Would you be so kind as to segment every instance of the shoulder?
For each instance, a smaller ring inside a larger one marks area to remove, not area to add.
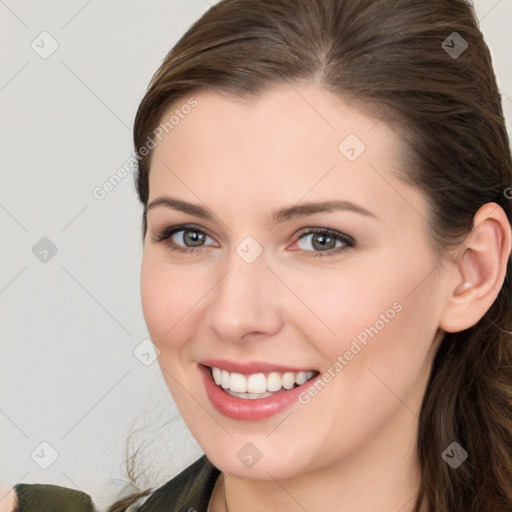
[[[220,472],[206,457],[202,456],[176,476],[160,487],[130,505],[124,512],[171,512],[194,509],[198,512],[206,511],[217,479]],[[0,512],[76,512],[100,512],[93,502],[90,495],[84,492],[65,487],[48,484],[27,484],[21,483],[16,485],[4,497],[0,503]]]
[[[35,510],[42,512],[98,512],[99,510],[94,504],[90,496],[84,492],[60,486],[48,484],[30,484],[20,483],[13,487],[15,494],[14,498],[17,502],[17,508],[11,509],[14,512],[31,512]]]
[[[204,455],[197,460],[172,479],[160,487],[154,490],[142,506],[137,510],[140,512],[173,512],[195,510],[198,512],[206,511],[216,482],[221,472]]]

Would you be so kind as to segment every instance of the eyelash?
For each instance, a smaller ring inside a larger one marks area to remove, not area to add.
[[[334,239],[334,240],[342,242],[344,246],[322,251],[314,251],[299,249],[298,250],[308,254],[308,257],[322,257],[331,256],[349,248],[355,247],[356,243],[353,238],[343,233],[326,228],[305,228],[297,239],[298,241],[306,236],[313,234],[322,234]],[[177,251],[180,253],[193,253],[201,250],[204,246],[192,247],[185,247],[179,246],[168,240],[174,235],[181,231],[190,231],[209,236],[208,233],[201,229],[191,225],[183,225],[179,226],[171,226],[164,229],[155,235],[151,240],[155,243],[160,243],[165,242],[165,245],[172,251]]]

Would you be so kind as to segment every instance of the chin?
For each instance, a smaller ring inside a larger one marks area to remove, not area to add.
[[[312,470],[306,462],[306,454],[302,451],[295,451],[292,455],[282,453],[279,449],[267,440],[266,442],[250,441],[245,435],[242,440],[233,439],[226,445],[205,446],[203,450],[211,462],[221,471],[230,475],[245,479],[262,480],[287,479]]]

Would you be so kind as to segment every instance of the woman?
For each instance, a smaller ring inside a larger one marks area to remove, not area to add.
[[[440,512],[512,510],[512,374],[511,202],[512,164],[499,94],[489,54],[470,4],[462,0],[223,0],[196,22],[171,51],[155,75],[137,113],[133,135],[139,158],[138,193],[144,208],[141,289],[144,314],[165,381],[187,425],[206,455],[159,489],[149,489],[113,504],[109,511],[256,511],[263,510]],[[62,496],[67,490],[19,484],[16,488],[21,512],[58,494],[77,510],[93,510],[93,504],[84,493]]]

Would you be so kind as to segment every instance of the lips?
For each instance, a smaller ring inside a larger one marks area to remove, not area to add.
[[[222,414],[232,419],[255,421],[271,417],[285,410],[296,402],[299,394],[315,380],[319,374],[317,370],[302,368],[282,366],[268,363],[258,362],[243,364],[221,360],[204,360],[199,366],[208,397],[213,406]]]
[[[253,362],[243,363],[226,360],[216,359],[208,359],[200,362],[203,365],[209,367],[216,367],[229,372],[235,372],[247,375],[257,373],[284,372],[317,371],[306,367],[292,367],[264,362]]]

